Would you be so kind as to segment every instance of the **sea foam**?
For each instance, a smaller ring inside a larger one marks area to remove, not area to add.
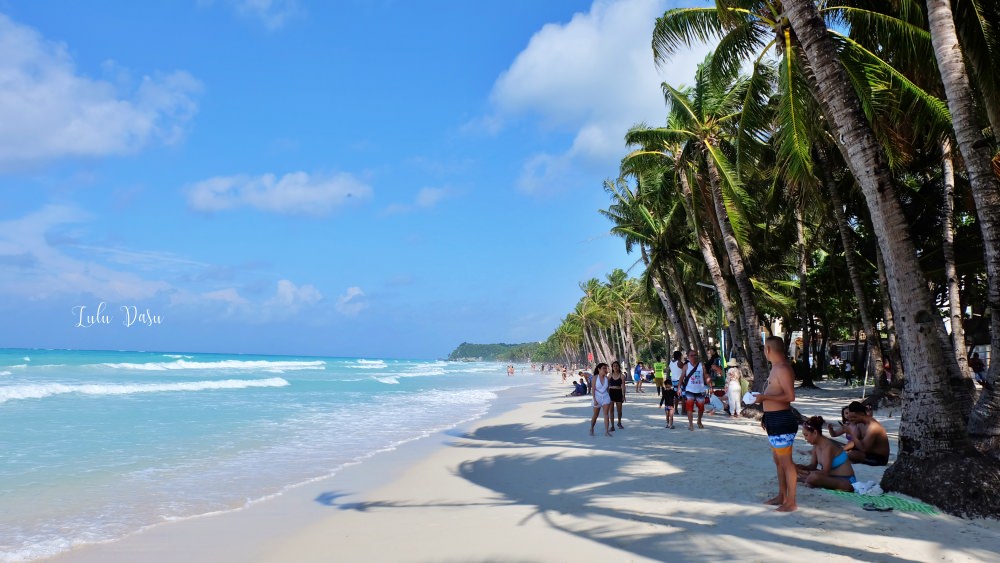
[[[384,369],[388,367],[385,361],[379,360],[373,360],[358,359],[354,364],[347,366],[356,369]]]
[[[253,370],[263,369],[276,370],[304,370],[325,369],[326,361],[251,361],[229,360],[210,362],[189,361],[181,359],[171,362],[127,363],[105,363],[100,365],[107,368],[152,371],[185,370],[216,369],[230,369]]]
[[[11,400],[28,399],[39,399],[57,395],[76,393],[87,395],[124,395],[141,393],[217,390],[218,389],[234,389],[289,386],[289,382],[281,378],[268,378],[270,379],[202,381],[177,383],[123,384],[77,384],[69,385],[56,383],[20,385],[0,387],[0,404]]]

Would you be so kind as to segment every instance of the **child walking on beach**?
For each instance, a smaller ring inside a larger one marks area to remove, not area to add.
[[[660,402],[660,407],[664,407],[667,428],[674,428],[674,411],[677,400],[677,393],[673,388],[671,380],[665,379]]]

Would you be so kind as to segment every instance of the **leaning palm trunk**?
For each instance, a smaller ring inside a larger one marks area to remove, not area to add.
[[[672,297],[660,281],[660,277],[657,272],[650,268],[650,262],[645,246],[640,246],[643,261],[647,268],[650,281],[653,285],[655,291],[666,311],[669,319],[674,328],[675,333],[678,340],[683,343],[687,343],[689,339],[680,318]]]
[[[719,226],[740,297],[752,367],[755,379],[767,379],[768,367],[764,353],[762,340],[759,336],[760,322],[754,299],[754,291],[745,265],[746,261],[739,246],[724,204],[719,173],[714,161],[708,160],[708,173]]]
[[[741,361],[740,366],[745,378],[752,381],[751,387],[754,391],[762,392],[766,382],[766,374],[762,377],[758,377],[746,360],[747,356],[744,335],[736,323],[737,316],[733,305],[730,296],[728,283],[722,273],[721,267],[713,249],[711,241],[703,228],[696,221],[692,221],[692,226],[708,270],[721,302],[725,316],[730,322],[730,333],[736,341],[741,343]],[[678,174],[688,216],[694,217],[694,208],[693,194],[686,174],[682,171]]]
[[[679,347],[688,350],[697,350],[702,357],[707,357],[705,354],[706,350],[702,336],[696,324],[686,322],[688,317],[690,317],[690,311],[686,311],[682,309],[678,313],[681,322],[687,330],[688,341],[681,341],[678,343]],[[674,284],[674,293],[678,295],[678,299],[684,299],[684,287]],[[670,286],[661,267],[659,272],[661,284],[665,286]]]
[[[599,344],[601,345],[601,349],[604,356],[604,361],[609,363],[617,358],[616,357],[608,342],[604,329],[598,328],[597,333],[599,337]]]
[[[879,281],[880,300],[883,308],[883,317],[887,335],[887,350],[886,357],[891,368],[891,374],[894,383],[905,381],[905,372],[902,365],[900,349],[888,286],[888,280],[881,250],[876,245],[876,264]],[[888,387],[888,378],[887,376],[884,387]],[[883,381],[879,380],[877,386],[882,385]]]
[[[1000,466],[975,453],[963,418],[953,414],[960,409],[956,394],[963,379],[918,263],[915,247],[884,156],[870,127],[864,117],[857,97],[837,56],[836,48],[813,0],[784,0],[785,13],[804,50],[805,57],[817,79],[817,97],[847,164],[862,188],[871,216],[875,234],[883,254],[907,379],[903,394],[903,408],[899,433],[899,456],[882,478],[882,488],[901,491],[929,501],[950,512],[972,514],[1000,514]],[[986,489],[983,485],[991,482],[994,488]]]
[[[976,122],[973,104],[972,90],[958,40],[950,0],[926,0],[931,38],[950,111],[958,147],[963,157],[982,233],[988,285],[987,299],[991,317],[991,347],[995,354],[1000,348],[1000,185],[990,169],[991,154]],[[993,450],[1000,458],[1000,392],[995,391],[995,384],[1000,373],[1000,363],[994,359],[986,376],[987,386],[970,416],[969,430],[983,448]]]
[[[967,378],[972,377],[968,362],[968,353],[965,341],[964,325],[960,297],[960,290],[955,260],[954,245],[954,201],[955,179],[951,142],[946,139],[942,144],[942,168],[944,187],[942,217],[942,252],[948,290],[951,333],[952,344],[960,369]]]
[[[829,172],[830,164],[824,149],[820,147],[817,151],[819,162],[818,169],[830,195],[833,209],[845,254],[845,259],[858,307],[862,327],[869,345],[871,360],[873,364],[876,382],[884,381],[884,375],[883,354],[881,336],[877,330],[868,308],[868,300],[865,293],[850,227],[848,223],[839,189]],[[861,364],[855,357],[855,371],[859,371]],[[872,400],[877,402],[882,396],[877,396]],[[883,396],[886,388],[882,385],[881,390]],[[853,350],[857,351],[857,342]]]
[[[633,329],[633,313],[628,307],[625,311],[625,328],[628,350],[631,362],[638,362],[638,351],[635,344]]]
[[[682,316],[682,320],[688,328],[688,332],[692,337],[693,342],[686,343],[681,347],[688,346],[687,350],[696,349],[702,357],[707,357],[704,341],[698,328],[692,312],[693,311],[688,303],[682,280],[675,267],[671,264],[666,264],[664,268],[667,278],[676,290],[680,307],[680,312]]]
[[[603,361],[600,350],[596,343],[596,340],[592,334],[589,326],[585,325],[584,332],[585,337],[587,341],[588,346],[590,350],[589,354],[593,356],[595,362],[599,362]]]

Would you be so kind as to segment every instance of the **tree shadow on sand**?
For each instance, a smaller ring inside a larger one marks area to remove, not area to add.
[[[764,435],[754,436],[754,423],[716,424],[695,432],[650,427],[661,422],[651,409],[637,409],[631,418],[636,428],[617,431],[614,438],[588,436],[587,405],[557,408],[556,418],[567,418],[567,424],[508,424],[485,426],[465,434],[448,447],[498,450],[497,455],[479,456],[452,469],[456,476],[494,492],[495,500],[472,503],[443,499],[425,502],[378,501],[338,504],[334,495],[330,505],[345,510],[365,511],[458,506],[527,506],[531,513],[516,525],[538,518],[552,528],[646,558],[662,560],[784,560],[833,555],[862,560],[898,563],[945,558],[961,550],[962,524],[937,518],[923,530],[934,529],[934,535],[894,529],[894,518],[925,518],[915,515],[866,513],[823,492],[800,488],[800,512],[782,515],[759,503],[777,487],[774,469]],[[864,536],[891,536],[907,538],[948,546],[949,553],[933,548],[905,555],[866,551]],[[741,495],[728,497],[712,484],[721,479],[738,480],[741,473],[770,476],[767,483],[749,482]],[[760,454],[732,460],[732,452],[745,451],[745,440],[760,440]],[[839,537],[857,537],[861,545],[840,545],[824,531],[846,532]],[[985,551],[974,546],[965,551],[970,559],[980,558]],[[707,511],[705,503],[725,503],[724,508]]]

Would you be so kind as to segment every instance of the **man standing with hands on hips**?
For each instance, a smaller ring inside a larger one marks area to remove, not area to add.
[[[762,425],[767,432],[778,476],[778,495],[764,502],[770,505],[777,505],[777,511],[788,512],[797,510],[796,497],[797,472],[792,457],[792,446],[799,427],[798,421],[791,408],[791,403],[795,400],[794,381],[794,374],[786,356],[784,341],[781,337],[771,336],[766,339],[764,347],[766,358],[772,364],[767,384],[764,392],[755,396],[755,403],[763,403],[763,416]]]

